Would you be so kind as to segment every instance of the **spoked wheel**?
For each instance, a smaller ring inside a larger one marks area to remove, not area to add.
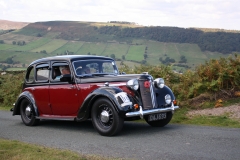
[[[30,102],[26,99],[24,99],[21,103],[20,110],[21,118],[24,124],[28,126],[33,126],[38,124],[40,120],[35,118],[34,113],[33,107],[31,102]]]
[[[122,129],[123,125],[123,118],[120,117],[117,113],[113,105],[109,100],[105,98],[100,98],[102,99],[98,99],[94,104],[92,108],[91,114],[93,126],[96,128],[99,133],[100,134],[104,136],[112,136],[116,134]]]
[[[155,121],[149,121],[147,116],[143,118],[145,119],[145,120],[150,126],[155,127],[163,127],[168,124],[171,120],[172,118],[172,114],[173,116],[172,112],[167,112],[167,116],[166,119],[159,120]]]

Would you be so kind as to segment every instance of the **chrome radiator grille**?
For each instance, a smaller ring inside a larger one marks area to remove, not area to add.
[[[144,110],[148,109],[157,108],[157,104],[156,97],[155,92],[154,94],[153,84],[151,80],[148,81],[149,83],[149,87],[145,87],[144,84],[146,81],[147,80],[139,80],[140,89],[141,99],[142,97],[143,108]]]

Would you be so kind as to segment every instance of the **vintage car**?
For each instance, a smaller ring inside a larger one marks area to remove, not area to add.
[[[22,120],[25,125],[30,126],[36,125],[41,119],[62,120],[83,121],[91,119],[94,127],[101,135],[110,136],[117,134],[122,129],[124,121],[143,119],[151,126],[156,127],[163,127],[169,123],[175,110],[179,108],[177,105],[174,95],[170,88],[164,85],[164,80],[160,78],[153,79],[153,77],[147,73],[139,74],[131,74],[119,73],[118,69],[115,62],[112,58],[100,56],[82,55],[67,55],[65,56],[59,56],[43,58],[32,62],[27,69],[22,91],[12,109],[14,115],[21,115]]]

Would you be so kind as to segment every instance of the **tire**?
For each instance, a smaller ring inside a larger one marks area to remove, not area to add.
[[[98,132],[100,135],[107,136],[111,136],[115,135],[119,132],[120,132],[123,126],[123,122],[124,122],[123,118],[120,117],[116,111],[112,103],[106,98],[99,98],[101,99],[97,99],[95,103],[93,105],[91,112],[92,122],[94,127]]]
[[[148,121],[148,116],[144,117],[145,120],[150,126],[155,127],[163,127],[168,124],[171,120],[172,118],[172,114],[173,116],[172,112],[167,112],[167,118],[162,120],[154,121]]]
[[[33,107],[31,102],[28,101],[30,100],[25,99],[23,100],[22,101],[20,106],[20,110],[21,118],[23,122],[26,126],[33,126],[38,124],[40,120],[35,118]]]

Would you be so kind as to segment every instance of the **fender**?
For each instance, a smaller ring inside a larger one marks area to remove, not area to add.
[[[165,95],[168,94],[171,96],[172,100],[175,100],[175,97],[172,91],[169,87],[165,85],[164,87],[160,89],[155,87],[155,91],[158,105],[162,105],[165,104]]]
[[[119,115],[124,117],[125,113],[133,106],[130,104],[123,107],[122,108],[121,103],[118,98],[114,97],[119,93],[123,92],[123,90],[117,87],[102,87],[95,90],[86,97],[82,105],[81,106],[77,116],[77,121],[82,121],[88,119],[90,116],[92,105],[94,104],[95,100],[99,98],[104,97],[108,98],[112,103],[115,109],[118,113]]]
[[[25,91],[21,93],[18,98],[14,106],[13,111],[13,116],[16,115],[20,115],[20,109],[21,101],[25,98],[29,100],[32,104],[35,112],[34,111],[35,115],[35,116],[39,116],[39,114],[36,103],[35,102],[33,95],[28,91]]]

